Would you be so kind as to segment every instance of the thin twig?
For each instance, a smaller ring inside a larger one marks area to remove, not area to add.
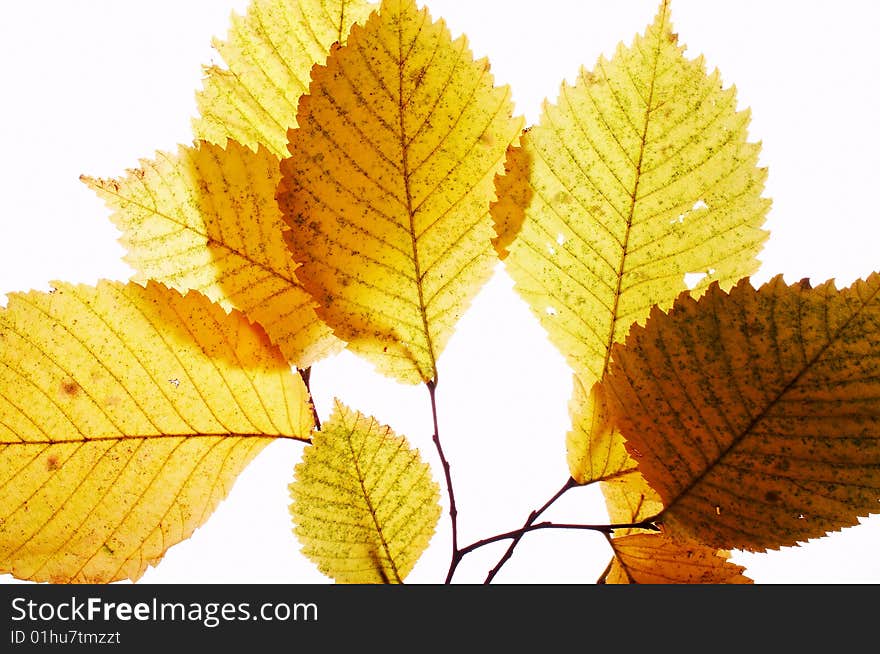
[[[434,430],[433,441],[437,450],[444,471],[449,501],[449,512],[451,521],[452,537],[452,556],[445,583],[449,584],[456,568],[461,558],[458,548],[457,521],[457,511],[449,463],[445,456],[441,443],[439,434],[436,399],[436,380],[431,380],[426,383],[430,396]]]
[[[599,532],[607,534],[619,529],[642,529],[656,532],[661,530],[650,519],[637,523],[598,525],[578,524],[543,522],[494,536],[478,541],[458,550],[461,557],[483,546],[503,540],[521,538],[524,533],[545,529],[586,530]]]
[[[524,524],[523,529],[530,527],[540,515],[544,513],[547,509],[569,490],[579,485],[573,478],[569,478],[560,490],[538,510],[532,511],[528,518]],[[488,574],[483,583],[489,584],[507,561],[511,558],[514,550],[520,541],[524,532],[515,537],[502,557],[492,570]]]
[[[614,562],[614,558],[613,556],[599,577],[596,582],[597,585],[605,585],[607,577],[611,570]],[[613,552],[613,547],[610,535],[606,534],[605,537],[611,547]]]
[[[310,381],[311,367],[303,369],[298,369],[298,372],[305,386],[308,393],[308,400],[312,413],[316,429],[320,431],[321,427],[321,422],[313,400],[310,385]]]

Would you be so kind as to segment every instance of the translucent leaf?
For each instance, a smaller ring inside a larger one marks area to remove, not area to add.
[[[290,157],[283,161],[278,200],[290,229],[287,234],[295,259],[303,264],[297,275],[319,303],[318,313],[353,350],[374,363],[381,372],[409,384],[436,378],[436,362],[457,322],[498,261],[490,240],[495,236],[488,208],[494,197],[494,179],[503,169],[506,150],[518,135],[523,121],[511,118],[512,105],[508,87],[494,87],[487,60],[474,61],[463,37],[453,41],[443,22],[434,22],[410,0],[386,0],[363,27],[353,26],[346,46],[334,49],[325,66],[314,67],[309,93],[300,100],[297,129],[290,132]]]
[[[608,571],[600,582],[607,584],[752,584],[752,580],[742,574],[746,568],[728,562],[730,552],[720,552],[692,542],[678,542],[663,534],[635,534],[610,540],[615,556]]]
[[[305,387],[261,329],[253,326],[239,313],[228,314],[199,294],[182,295],[162,286],[101,282],[96,288],[59,284],[53,293],[10,294],[7,308],[0,311],[0,508],[0,570],[31,581],[104,583],[124,579],[136,580],[173,545],[191,536],[227,494],[240,471],[269,443],[278,438],[308,439],[313,425]]]
[[[621,44],[610,61],[601,57],[592,71],[582,69],[574,86],[563,84],[556,104],[546,104],[540,122],[522,136],[522,147],[531,167],[529,175],[519,174],[505,183],[511,202],[528,197],[523,224],[505,259],[505,267],[555,345],[566,356],[584,389],[590,389],[605,372],[613,343],[621,341],[632,324],[645,320],[652,306],[668,307],[677,295],[693,284],[697,296],[715,280],[725,288],[758,270],[758,254],[768,234],[761,229],[771,202],[761,197],[767,172],[757,166],[760,145],[747,142],[748,111],[736,112],[735,88],[724,89],[718,71],[707,74],[702,58],[689,60],[672,29],[668,2],[663,2],[654,22],[627,47]],[[590,482],[592,471],[605,468],[604,462],[590,462],[584,450],[573,459],[582,466],[571,469],[574,478]],[[574,416],[573,423],[591,423],[594,416]],[[589,443],[589,433],[578,436],[581,444]]]
[[[80,178],[112,208],[112,219],[123,233],[122,242],[129,252],[126,259],[138,272],[135,281],[157,280],[183,292],[196,289],[227,308],[238,308],[263,326],[291,363],[302,369],[343,347],[313,311],[314,302],[296,279],[296,266],[282,237],[283,221],[274,196],[280,175],[278,158],[261,146],[255,152],[231,140],[223,147],[200,141],[195,148],[180,147],[177,154],[159,153],[153,161],[141,161],[141,168],[129,171],[126,177],[114,179]]]
[[[636,523],[654,518],[662,511],[663,507],[662,501],[657,493],[636,469],[631,472],[602,482],[601,487],[611,523],[616,524]],[[641,533],[643,530],[616,530],[616,535],[631,533]]]
[[[616,529],[610,544],[615,554],[600,583],[610,584],[635,583],[675,583],[679,584],[710,583],[753,583],[742,575],[744,568],[729,563],[730,552],[710,547],[692,540],[678,541],[663,533],[646,533],[641,529]],[[636,523],[654,518],[662,511],[663,505],[657,493],[637,470],[601,482],[601,486],[612,524]]]
[[[295,480],[290,486],[295,533],[303,545],[303,553],[317,564],[322,572],[340,583],[402,583],[430,542],[440,515],[439,486],[431,478],[429,466],[422,462],[418,450],[411,449],[407,441],[373,419],[352,411],[337,400],[331,417],[314,436],[313,446],[305,451],[302,462],[296,466]]]
[[[625,448],[623,439],[614,425],[607,409],[603,386],[597,383],[587,392],[578,376],[574,374],[573,385],[573,395],[569,404],[569,412],[572,417],[573,423],[566,439],[567,460],[572,477],[580,484],[586,484],[596,480],[607,480],[619,475],[625,475],[636,468],[636,464]]]
[[[255,150],[260,143],[279,157],[287,154],[287,130],[296,126],[296,112],[299,96],[307,90],[312,65],[324,62],[331,46],[345,41],[352,23],[364,21],[375,5],[361,0],[252,0],[244,17],[233,15],[231,27],[226,41],[214,40],[213,44],[229,67],[225,68],[214,65],[206,67],[203,88],[196,96],[199,115],[192,123],[196,137],[222,146],[228,137]]]
[[[746,280],[727,293],[714,285],[698,302],[684,294],[669,312],[654,311],[644,327],[634,327],[624,345],[615,346],[612,366],[604,384],[609,408],[645,478],[659,494],[665,507],[660,518],[670,533],[681,533],[718,548],[758,551],[792,545],[852,525],[880,508],[880,275],[876,274],[840,292],[829,282],[813,290],[806,282],[788,286],[779,277],[755,291]]]

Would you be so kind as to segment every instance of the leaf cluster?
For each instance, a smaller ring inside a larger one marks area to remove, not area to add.
[[[206,67],[191,144],[153,156],[118,178],[80,178],[106,202],[136,274],[129,283],[103,282],[94,287],[57,283],[53,293],[15,293],[0,317],[0,571],[31,581],[103,583],[137,578],[206,521],[242,471],[267,444],[279,439],[299,441],[304,449],[289,488],[293,532],[320,571],[339,583],[403,583],[435,535],[445,489],[452,536],[448,583],[465,555],[493,542],[508,541],[508,550],[486,579],[491,581],[527,532],[576,528],[604,534],[611,556],[599,583],[751,583],[729,550],[766,551],[818,538],[876,512],[880,493],[880,274],[843,288],[775,280],[753,288],[771,202],[763,196],[767,172],[757,164],[761,146],[748,140],[749,111],[738,110],[735,91],[680,45],[666,0],[644,32],[567,83],[533,126],[514,114],[510,88],[496,85],[487,60],[474,58],[467,43],[412,0],[252,0],[245,16],[234,16],[227,40],[214,42],[226,65]],[[573,374],[566,462],[570,475],[558,493],[514,530],[462,546],[458,538],[454,477],[442,443],[437,395],[444,350],[472,301],[497,269],[504,269]],[[344,348],[369,361],[380,375],[426,388],[439,467],[431,466],[405,436],[337,400],[322,421],[310,396],[311,368]],[[605,525],[541,522],[541,517],[563,494],[600,484],[610,520]]]

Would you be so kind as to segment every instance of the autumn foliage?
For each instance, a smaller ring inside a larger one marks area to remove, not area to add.
[[[749,114],[702,60],[688,58],[673,28],[670,1],[664,0],[644,32],[562,88],[534,126],[515,116],[509,88],[496,85],[489,66],[415,0],[253,0],[245,16],[234,16],[227,40],[214,43],[226,65],[207,67],[191,144],[154,155],[115,178],[81,177],[105,202],[137,275],[127,283],[103,281],[95,287],[58,284],[53,293],[13,293],[0,315],[0,569],[23,580],[71,583],[135,580],[208,519],[242,470],[276,438],[300,441],[304,450],[289,483],[291,528],[317,569],[338,583],[402,583],[433,539],[446,492],[453,526],[448,583],[463,557],[486,543],[509,540],[505,562],[525,532],[553,528],[589,528],[606,534],[610,561],[599,583],[751,583],[743,568],[730,562],[730,550],[766,551],[822,537],[879,511],[880,487],[880,279],[876,273],[846,288],[775,280],[753,288],[770,200],[763,196],[767,171],[757,165],[761,146],[748,139]],[[445,346],[472,300],[501,265],[571,369],[570,428],[564,438],[570,479],[558,496],[511,531],[465,546],[458,542],[453,476],[442,446],[436,397]],[[309,369],[345,347],[397,382],[427,387],[437,459],[428,461],[404,436],[337,399],[331,416],[318,416],[310,397]],[[570,488],[600,483],[609,512],[606,526],[540,523],[543,511]]]

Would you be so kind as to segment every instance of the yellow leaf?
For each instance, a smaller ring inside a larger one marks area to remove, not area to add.
[[[574,374],[573,385],[573,395],[569,405],[569,411],[573,421],[572,427],[567,434],[566,443],[567,459],[572,478],[580,484],[585,484],[598,480],[607,480],[619,475],[625,475],[636,468],[636,463],[628,453],[620,433],[615,427],[607,409],[604,391],[600,383],[595,383],[588,393],[578,376]]]
[[[278,158],[261,146],[255,152],[231,140],[223,147],[200,141],[195,148],[180,147],[177,154],[159,153],[154,161],[141,161],[141,168],[129,171],[127,177],[115,179],[80,178],[112,208],[112,220],[123,232],[122,242],[128,250],[127,261],[138,271],[135,281],[157,280],[183,292],[196,289],[227,308],[237,308],[262,325],[290,362],[302,369],[343,347],[313,311],[314,302],[297,281],[294,262],[282,236],[283,221],[274,197],[280,175]]]
[[[503,170],[506,149],[518,135],[522,121],[511,117],[512,105],[508,87],[494,87],[487,60],[474,61],[463,37],[453,41],[443,22],[432,22],[426,10],[418,10],[412,0],[386,0],[363,27],[353,26],[346,46],[334,49],[325,66],[314,67],[309,93],[299,102],[298,129],[290,131],[290,157],[283,161],[278,200],[290,229],[287,234],[295,259],[303,264],[297,276],[320,304],[317,312],[353,350],[373,362],[381,372],[409,384],[436,379],[436,362],[460,317],[498,261],[490,240],[495,237],[488,206],[494,199],[494,177]]]
[[[31,581],[104,583],[124,579],[136,580],[173,545],[189,537],[207,518],[229,491],[239,472],[274,438],[308,439],[313,426],[306,388],[265,334],[238,313],[228,314],[195,292],[182,296],[162,285],[102,282],[96,288],[59,284],[53,293],[10,294],[7,308],[0,311],[0,500],[0,571]]]
[[[421,461],[418,450],[411,449],[405,438],[397,435],[374,419],[352,411],[336,399],[334,413],[315,435],[312,447],[308,448],[295,470],[295,480],[290,486],[292,501],[290,509],[295,523],[295,533],[303,544],[303,553],[317,564],[322,572],[340,583],[402,583],[430,542],[441,512],[438,484],[432,480],[429,466]]]
[[[728,562],[729,552],[720,552],[692,542],[678,542],[663,534],[635,534],[610,540],[615,555],[609,570],[600,583],[609,584],[752,584],[752,580],[742,574],[746,568]]]
[[[574,87],[564,82],[556,105],[546,104],[539,124],[522,136],[522,147],[532,163],[530,176],[519,175],[520,184],[532,188],[522,227],[504,262],[519,291],[588,390],[607,369],[612,344],[623,339],[631,325],[646,318],[652,306],[666,307],[699,276],[694,290],[698,295],[714,280],[726,288],[758,269],[757,255],[768,234],[761,229],[771,202],[761,198],[767,171],[757,167],[760,145],[747,142],[748,111],[737,112],[735,88],[723,89],[718,71],[707,75],[703,59],[688,60],[672,29],[669,4],[664,0],[654,22],[626,48],[622,43],[610,61],[600,58],[593,71],[582,69]],[[574,468],[571,476],[590,481],[588,468]],[[589,468],[601,468],[603,463],[589,464],[585,452],[577,458]],[[574,422],[590,422],[591,417],[573,416]]]
[[[779,277],[755,291],[746,279],[727,294],[715,285],[698,301],[684,294],[667,314],[655,310],[645,326],[632,329],[624,345],[615,346],[611,370],[603,383],[609,409],[643,475],[660,496],[665,507],[660,518],[670,533],[682,534],[718,548],[760,551],[791,545],[858,523],[858,517],[879,512],[880,493],[880,275],[875,274],[840,292],[829,282],[813,290],[807,282],[788,286]]]
[[[631,472],[602,482],[601,487],[610,519],[612,524],[621,524],[636,523],[653,518],[659,514],[663,508],[662,501],[657,493],[636,469]],[[628,530],[616,530],[617,535],[631,532]],[[640,529],[633,533],[641,533]]]
[[[244,17],[233,15],[227,41],[214,40],[213,45],[228,66],[224,68],[214,65],[206,67],[203,88],[196,96],[199,115],[192,123],[196,138],[223,145],[228,137],[254,149],[261,143],[279,158],[286,154],[287,130],[296,126],[296,111],[299,98],[307,89],[312,65],[324,62],[332,44],[344,42],[352,24],[364,21],[375,5],[361,0],[252,0]]]

